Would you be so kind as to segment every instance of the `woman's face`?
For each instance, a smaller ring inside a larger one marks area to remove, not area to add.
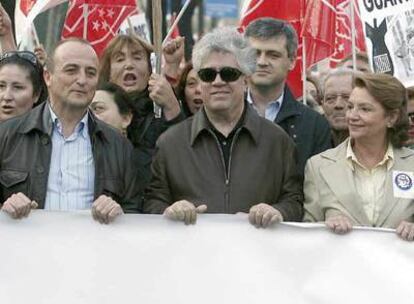
[[[117,129],[123,134],[131,121],[132,115],[124,115],[120,114],[119,109],[114,99],[114,95],[106,91],[102,90],[97,90],[94,97],[90,107],[94,114],[101,120]]]
[[[33,96],[33,85],[30,78],[29,72],[20,66],[12,64],[6,64],[0,68],[0,121],[2,121],[25,113],[32,109],[33,105],[39,96]]]
[[[150,74],[147,57],[148,55],[144,48],[140,44],[130,45],[125,44],[120,51],[116,52],[111,56],[110,81],[122,87],[126,92],[137,91],[143,91],[147,87]]]
[[[358,140],[366,140],[371,141],[376,138],[380,139],[385,137],[387,132],[387,128],[393,125],[397,118],[397,114],[393,114],[387,115],[382,105],[374,99],[365,88],[355,87],[351,94],[347,105],[346,118],[351,138]]]
[[[191,69],[187,76],[185,88],[185,99],[189,109],[192,114],[194,114],[203,106],[203,102],[200,89],[200,85],[198,77],[194,69]]]

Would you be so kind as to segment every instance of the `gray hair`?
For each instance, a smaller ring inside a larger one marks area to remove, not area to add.
[[[362,74],[358,71],[353,71],[352,69],[344,67],[340,67],[331,70],[324,76],[321,87],[322,92],[322,96],[326,95],[325,94],[325,90],[326,82],[332,77],[336,77],[349,76],[352,82],[355,77]]]
[[[286,37],[286,46],[288,57],[292,59],[296,58],[297,51],[298,45],[298,37],[296,31],[291,24],[286,21],[274,18],[260,18],[251,22],[247,27],[245,31],[245,36],[249,38],[255,38],[261,40],[268,40],[274,38],[278,38],[282,36]]]
[[[192,57],[194,69],[198,72],[211,53],[216,52],[233,54],[243,74],[249,76],[255,72],[256,66],[256,51],[252,48],[250,46],[247,40],[233,27],[225,27],[221,28],[218,28],[202,37],[202,39],[195,44]]]

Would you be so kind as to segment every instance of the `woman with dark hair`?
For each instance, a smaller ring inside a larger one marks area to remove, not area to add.
[[[130,124],[132,119],[132,106],[128,95],[120,86],[110,83],[105,83],[105,84],[98,86],[90,107],[93,112],[98,118],[117,129],[126,137],[127,135],[127,128]]]
[[[187,63],[185,67],[183,68],[176,91],[177,91],[177,95],[181,103],[183,111],[186,117],[189,117],[195,114],[203,105],[203,101],[200,88],[199,79],[197,74],[193,68],[192,63]]]
[[[0,61],[0,121],[2,121],[26,113],[37,104],[47,99],[47,92],[45,83],[43,79],[43,67],[38,61],[36,57],[32,52],[24,51],[12,51],[1,54]]]
[[[405,88],[398,79],[386,74],[364,74],[356,76],[353,89],[347,104],[346,116],[350,137],[337,147],[326,151],[311,158],[306,165],[304,186],[305,198],[305,221],[325,221],[327,227],[336,233],[345,233],[351,230],[353,225],[379,227],[395,228],[398,235],[405,240],[414,240],[414,190],[413,185],[414,151],[402,147],[408,137],[407,97]]]

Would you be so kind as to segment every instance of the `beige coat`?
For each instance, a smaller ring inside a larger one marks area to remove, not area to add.
[[[312,221],[310,222],[323,221],[329,217],[340,214],[348,216],[355,225],[364,226],[371,226],[362,204],[361,199],[356,190],[353,172],[346,159],[347,143],[348,139],[336,148],[328,150],[317,155],[308,160],[305,170],[304,192],[305,196],[305,201],[304,205],[305,211],[304,221]],[[414,172],[414,151],[406,148],[398,149],[394,148],[394,163],[387,174],[385,194],[386,202],[376,222],[373,226],[380,227],[396,228],[402,220],[414,221],[414,200],[410,199],[395,197],[393,187],[393,171],[397,171]]]

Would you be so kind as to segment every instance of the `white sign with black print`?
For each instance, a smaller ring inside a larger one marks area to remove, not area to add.
[[[387,73],[397,78],[407,87],[414,86],[414,0],[358,0],[361,19],[363,26],[368,56],[370,60],[371,67],[375,73]]]

